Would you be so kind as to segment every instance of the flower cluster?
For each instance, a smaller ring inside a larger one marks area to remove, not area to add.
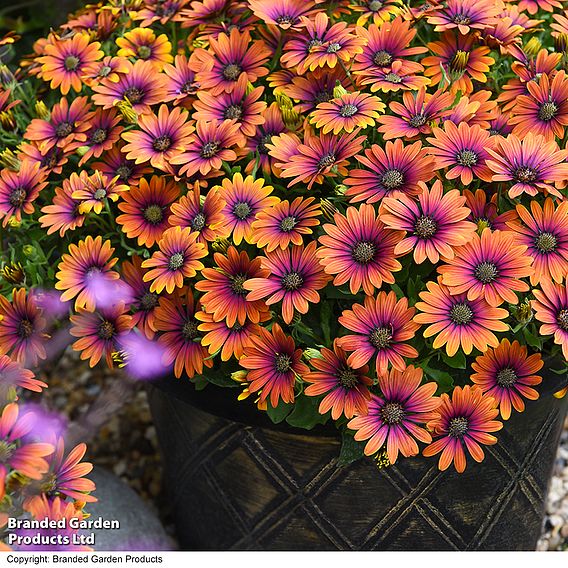
[[[238,388],[240,401],[250,397],[271,419],[309,428],[330,419],[367,454],[394,463],[399,456],[440,455],[439,468],[464,471],[468,456],[479,462],[505,420],[537,397],[544,355],[565,371],[568,354],[568,151],[565,140],[568,121],[568,17],[560,3],[543,0],[418,0],[110,0],[85,8],[36,45],[14,76],[4,70],[0,98],[1,139],[0,216],[12,252],[4,256],[6,284],[1,302],[0,350],[16,360],[33,364],[45,357],[48,311],[64,326],[68,315],[73,346],[92,367],[102,361],[142,375],[151,352],[153,376],[168,372],[201,388],[209,384]],[[51,286],[60,293],[52,304],[38,301],[33,290]]]

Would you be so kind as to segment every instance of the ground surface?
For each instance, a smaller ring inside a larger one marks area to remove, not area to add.
[[[101,366],[91,369],[72,352],[68,351],[57,363],[52,363],[40,372],[49,387],[43,394],[30,397],[31,402],[37,402],[68,420],[68,435],[71,441],[85,441],[90,447],[86,458],[97,466],[105,467],[123,479],[145,500],[157,511],[168,533],[173,534],[173,527],[169,518],[168,502],[162,493],[160,460],[156,434],[152,421],[143,384],[128,381],[121,370],[109,370]],[[568,418],[557,457],[547,505],[547,514],[543,535],[538,546],[538,550],[568,550]]]

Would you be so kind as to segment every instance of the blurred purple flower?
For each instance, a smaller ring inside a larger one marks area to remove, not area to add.
[[[165,351],[164,347],[156,341],[151,340],[140,334],[132,332],[124,336],[120,339],[120,345],[125,357],[125,370],[132,378],[140,380],[151,380],[162,376],[171,371],[171,366],[163,364],[163,358]]]

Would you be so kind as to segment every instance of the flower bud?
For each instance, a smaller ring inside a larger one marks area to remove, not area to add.
[[[35,112],[37,117],[43,120],[49,121],[50,119],[50,112],[49,110],[43,101],[37,101],[35,104]]]
[[[127,122],[131,124],[137,124],[138,120],[138,116],[136,112],[133,108],[131,102],[127,100],[116,101],[115,105],[125,120]]]
[[[535,58],[538,54],[541,49],[542,49],[542,45],[540,41],[537,37],[533,36],[523,47],[523,50],[526,55],[531,58]]]
[[[461,74],[466,70],[470,55],[468,51],[457,50],[455,54],[450,63],[450,71],[456,74]]]
[[[0,164],[8,169],[15,171],[19,171],[21,163],[17,155],[10,149],[6,148],[3,152],[0,153]]]
[[[565,54],[568,53],[568,33],[558,33],[554,40],[555,51]]]
[[[246,379],[248,372],[244,370],[240,370],[232,373],[231,374],[231,378],[233,381],[241,383],[246,381]]]
[[[217,252],[224,253],[222,254],[226,253],[230,245],[230,242],[225,238],[217,238],[211,245],[212,249]]]
[[[34,256],[36,252],[36,250],[34,246],[30,245],[24,245],[22,248],[22,250],[25,256],[30,257]]]
[[[522,324],[528,324],[533,318],[533,310],[531,305],[531,301],[527,298],[520,303],[514,310],[514,316],[517,321]]]
[[[12,284],[18,285],[23,283],[25,279],[25,273],[22,265],[18,262],[12,262],[12,263],[4,265],[0,272],[3,279]]]
[[[320,199],[320,204],[323,216],[326,220],[333,223],[334,221],[334,215],[339,211],[332,203],[332,202],[325,198]]]
[[[316,358],[322,358],[321,352],[318,350],[313,348],[309,348],[303,351],[304,358],[308,360]]]
[[[333,97],[336,98],[340,98],[347,94],[348,92],[340,83],[338,80],[333,90]]]
[[[375,457],[375,458],[377,462],[377,467],[378,469],[382,469],[390,466],[391,464],[387,454],[386,448],[383,446],[378,452]]]

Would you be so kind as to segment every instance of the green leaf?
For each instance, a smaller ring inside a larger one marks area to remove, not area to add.
[[[543,339],[538,337],[533,334],[526,328],[523,328],[523,334],[525,339],[528,345],[538,350],[542,350]]]
[[[299,396],[296,400],[293,411],[288,416],[286,420],[292,426],[309,430],[318,424],[325,424],[328,419],[328,415],[321,415],[318,410],[320,399],[315,397]]]
[[[195,386],[196,391],[200,391],[206,388],[206,387],[209,383],[208,379],[205,376],[201,375],[196,375],[192,381]]]
[[[211,369],[205,376],[206,380],[211,383],[221,387],[231,387],[233,388],[242,386],[241,384],[231,378],[230,373],[225,372],[221,369]]]
[[[365,442],[361,442],[355,441],[353,434],[349,430],[344,430],[342,434],[342,443],[340,453],[338,460],[338,466],[342,467],[350,464],[364,457],[364,452]]]
[[[277,424],[285,420],[290,413],[294,407],[294,405],[290,403],[286,403],[280,402],[274,409],[268,401],[267,409],[267,413],[269,417],[273,423]]]
[[[449,357],[444,351],[442,354],[442,359],[449,367],[457,369],[466,369],[467,363],[465,355],[459,350],[453,357]]]
[[[437,394],[448,392],[453,388],[454,381],[452,375],[444,371],[427,367],[423,367],[424,371],[426,375],[434,380],[438,385]]]
[[[326,345],[331,346],[331,323],[332,311],[331,302],[325,301],[321,303],[321,326],[323,335]]]

